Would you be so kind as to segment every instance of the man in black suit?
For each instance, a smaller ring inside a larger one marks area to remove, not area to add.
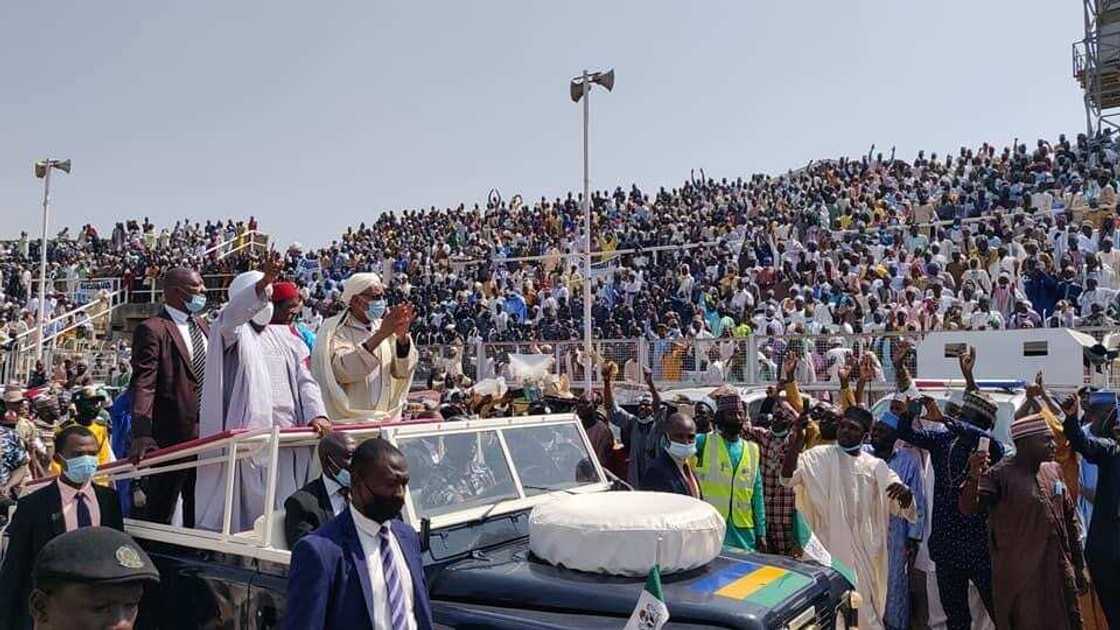
[[[640,490],[675,493],[691,496],[698,499],[702,498],[698,482],[693,473],[689,461],[696,453],[696,425],[692,419],[679,413],[675,413],[668,418],[666,424],[666,439],[657,455],[652,461],[642,479]]]
[[[132,371],[131,386],[133,394],[130,457],[141,457],[151,451],[198,438],[199,404],[204,375],[209,331],[208,325],[197,316],[206,306],[205,288],[199,273],[182,267],[168,270],[163,280],[164,307],[159,314],[142,322],[134,332],[132,347]],[[142,485],[146,500],[142,514],[133,515],[169,525],[181,495],[183,526],[194,526],[194,510],[196,469],[188,468],[144,478]]]
[[[110,527],[123,531],[123,521],[116,492],[90,482],[97,465],[99,447],[97,439],[90,430],[80,425],[70,425],[55,436],[55,458],[63,472],[57,480],[21,498],[7,531],[9,541],[0,574],[0,630],[24,630],[32,627],[26,606],[31,588],[31,571],[35,557],[44,545],[56,536],[84,527]]]
[[[352,436],[344,432],[331,432],[320,441],[318,452],[323,474],[294,493],[285,502],[285,534],[289,550],[303,536],[319,528],[344,510],[349,500],[350,482],[350,464],[356,445]]]

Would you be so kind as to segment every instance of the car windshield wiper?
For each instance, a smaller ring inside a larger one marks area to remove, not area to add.
[[[576,494],[569,488],[553,487],[549,486],[526,484],[522,484],[522,487],[527,490],[537,490],[547,492],[561,491],[570,494]]]

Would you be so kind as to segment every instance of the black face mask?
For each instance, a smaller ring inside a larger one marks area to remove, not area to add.
[[[403,507],[403,498],[389,498],[373,497],[363,506],[357,506],[360,512],[368,518],[378,523],[382,523],[399,515]]]

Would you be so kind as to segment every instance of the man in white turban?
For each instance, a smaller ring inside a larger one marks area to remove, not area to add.
[[[280,261],[270,257],[263,271],[248,271],[234,278],[228,289],[229,301],[218,313],[211,325],[202,390],[199,435],[204,437],[234,430],[310,426],[321,434],[330,430],[319,387],[306,365],[286,325],[270,325],[274,308],[271,301],[272,284],[280,272]],[[251,529],[256,518],[264,515],[267,484],[267,454],[238,460],[231,523],[233,532]],[[225,468],[223,464],[199,467],[196,485],[196,526],[203,529],[221,530],[225,491]],[[313,447],[283,447],[279,451],[276,503],[271,509],[278,509],[285,499],[312,479]]]
[[[347,306],[345,311],[324,321],[316,340],[311,359],[311,369],[322,388],[329,417],[335,422],[354,423],[366,420],[383,420],[398,416],[405,402],[417,363],[417,353],[408,332],[415,315],[412,306],[404,303],[388,309],[385,297],[385,289],[376,273],[356,273],[345,281],[340,301]]]

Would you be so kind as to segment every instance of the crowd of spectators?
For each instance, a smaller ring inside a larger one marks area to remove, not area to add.
[[[988,143],[947,154],[920,152],[911,162],[881,155],[818,161],[783,175],[733,179],[692,178],[678,187],[650,192],[637,188],[592,192],[592,251],[600,252],[591,273],[594,335],[600,339],[655,339],[742,337],[758,332],[766,335],[1112,325],[1120,314],[1120,251],[1116,250],[1118,144],[1112,133],[1089,139],[1083,135],[998,149]],[[566,197],[521,203],[384,213],[373,222],[349,229],[326,248],[307,250],[295,243],[288,252],[289,272],[305,286],[306,318],[316,319],[335,310],[342,282],[353,271],[376,270],[389,275],[390,301],[411,301],[419,313],[413,332],[419,344],[579,339],[583,331],[582,197],[568,193]]]
[[[118,285],[88,281],[95,279],[119,279],[122,288],[129,288],[139,301],[166,269],[183,265],[199,269],[203,274],[221,274],[239,271],[245,267],[252,252],[250,247],[231,253],[257,224],[253,216],[247,220],[218,222],[177,221],[173,227],[158,229],[146,216],[142,221],[132,220],[116,223],[107,238],[92,224],[85,225],[74,235],[65,227],[47,243],[47,275],[46,318],[69,312],[77,306],[102,298]],[[22,232],[18,239],[0,243],[0,345],[36,327],[39,308],[40,240]],[[91,337],[96,333],[97,307],[74,316],[74,321],[59,321],[47,327],[47,335],[76,323],[76,336]]]

